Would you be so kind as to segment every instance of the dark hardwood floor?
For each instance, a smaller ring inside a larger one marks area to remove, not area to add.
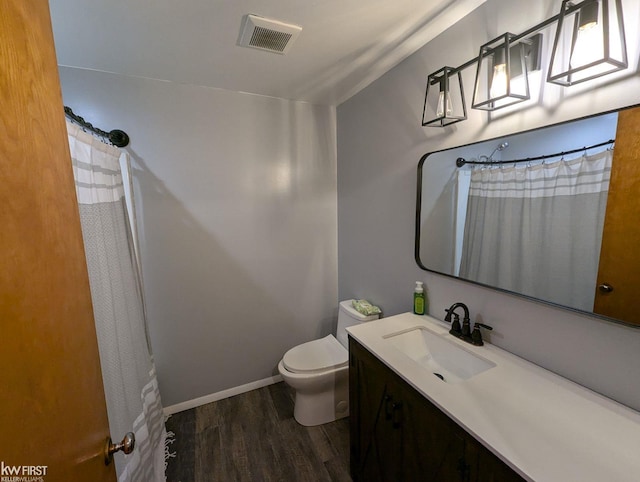
[[[167,430],[175,432],[175,442],[170,445],[170,452],[176,452],[176,457],[168,460],[167,482],[266,481],[297,482],[302,481],[351,482],[349,471],[349,426],[347,418],[317,427],[302,427],[293,418],[294,392],[282,382],[276,384],[175,414],[166,422]]]

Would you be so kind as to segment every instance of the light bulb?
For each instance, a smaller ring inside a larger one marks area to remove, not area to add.
[[[507,93],[507,84],[508,80],[505,63],[501,63],[494,66],[492,80],[490,88],[490,98],[494,99],[505,96]]]
[[[445,110],[445,92],[440,90],[439,94],[436,112],[436,117],[451,117],[453,110],[450,95],[446,96],[446,113]]]
[[[579,27],[575,43],[571,55],[570,64],[570,68],[573,69],[587,65],[602,58],[604,54],[603,49],[603,43],[601,37],[601,31],[597,28],[598,24],[595,20]]]
[[[576,15],[578,26],[575,41],[573,45],[569,64],[571,69],[575,69],[586,66],[593,62],[603,58],[604,50],[602,35],[603,33],[598,24],[599,12],[599,1],[585,2],[584,6],[580,8]]]

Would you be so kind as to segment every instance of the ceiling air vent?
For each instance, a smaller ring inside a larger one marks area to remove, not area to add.
[[[239,40],[238,45],[267,51],[281,54],[285,54],[290,48],[293,42],[302,29],[298,26],[260,17],[255,15],[248,14],[244,17]]]

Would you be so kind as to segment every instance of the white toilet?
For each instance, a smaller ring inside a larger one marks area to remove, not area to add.
[[[379,315],[364,316],[352,307],[352,300],[339,302],[339,311],[336,337],[329,335],[324,338],[301,344],[287,351],[278,365],[278,369],[285,382],[296,390],[294,417],[301,425],[308,426],[321,425],[348,416],[349,412],[348,395],[348,337],[346,327],[377,319]]]

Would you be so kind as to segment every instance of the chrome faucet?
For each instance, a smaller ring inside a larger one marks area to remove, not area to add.
[[[477,346],[481,346],[484,344],[480,328],[492,330],[492,327],[483,323],[475,322],[473,332],[471,332],[471,325],[468,308],[465,304],[458,302],[453,304],[450,308],[445,310],[447,313],[444,320],[452,323],[449,333],[467,342]],[[464,311],[462,326],[460,326],[459,317],[455,310],[461,307]]]

